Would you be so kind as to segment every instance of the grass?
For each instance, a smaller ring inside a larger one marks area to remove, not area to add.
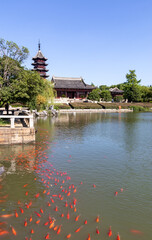
[[[60,104],[54,104],[54,109],[58,110],[61,109],[71,109],[71,108],[68,104],[64,103]]]
[[[9,124],[11,122],[7,119],[8,120],[4,119],[0,119],[0,126],[4,126]]]
[[[70,103],[71,108],[76,109],[102,109],[102,106],[96,103],[84,102],[81,103],[77,102],[79,103]]]

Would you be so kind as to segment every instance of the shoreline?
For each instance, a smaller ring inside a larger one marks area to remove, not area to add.
[[[96,112],[103,113],[122,113],[133,112],[133,110],[129,109],[62,109],[58,110],[58,113],[98,113]]]

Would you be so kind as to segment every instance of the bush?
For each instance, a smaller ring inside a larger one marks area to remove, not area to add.
[[[103,90],[100,95],[102,99],[102,100],[108,102],[106,101],[111,101],[112,99],[112,98],[111,94],[109,90]]]
[[[115,96],[114,99],[115,102],[122,102],[123,98],[123,96]]]
[[[82,103],[71,103],[70,106],[75,109],[102,109],[101,105],[94,103],[84,102]]]
[[[88,95],[88,99],[94,101],[100,101],[100,91],[101,93],[100,89],[96,88],[98,89],[93,89],[92,92],[91,91]]]
[[[65,103],[61,104],[56,104],[54,105],[54,109],[58,110],[61,109],[71,109],[71,107]]]

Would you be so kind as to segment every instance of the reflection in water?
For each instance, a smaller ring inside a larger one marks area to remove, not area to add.
[[[61,114],[56,118],[36,118],[36,125],[37,132],[36,139],[36,144],[6,146],[0,147],[0,162],[5,168],[5,172],[1,174],[0,189],[0,223],[6,222],[2,229],[10,233],[2,238],[6,240],[17,239],[30,239],[32,234],[32,239],[45,239],[48,233],[52,240],[66,239],[67,235],[71,234],[71,239],[87,239],[89,232],[92,239],[102,238],[104,240],[108,239],[109,225],[112,229],[112,234],[111,239],[115,240],[118,232],[120,233],[121,239],[127,239],[132,240],[136,239],[145,240],[152,238],[151,227],[152,205],[152,195],[151,191],[152,187],[152,159],[151,161],[152,150],[151,146],[152,138],[151,134],[152,128],[151,113],[142,113],[138,114],[130,113],[125,114],[119,113],[100,113],[74,114]],[[49,227],[55,217],[55,228],[61,228],[61,233],[59,234]],[[10,224],[17,230],[17,237],[11,231]],[[2,215],[14,213],[12,217],[4,219]],[[100,215],[98,224],[95,220],[98,215]],[[19,214],[18,219],[14,215],[15,211]],[[100,236],[96,233],[96,226],[99,230]],[[80,228],[79,233],[74,232]],[[27,221],[27,226],[25,227],[25,221]],[[87,221],[86,225],[83,223]]]

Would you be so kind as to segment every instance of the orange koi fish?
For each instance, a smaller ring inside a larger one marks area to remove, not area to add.
[[[58,228],[58,225],[56,225],[53,229],[55,232]]]
[[[78,221],[80,216],[81,215],[79,215],[75,217],[75,221]]]
[[[74,208],[74,212],[78,211],[77,210],[75,206]]]
[[[20,209],[20,210],[23,215],[24,211],[21,207]]]
[[[96,233],[99,234],[100,233],[98,228],[96,228]]]
[[[27,196],[28,195],[28,191],[24,194]]]
[[[36,224],[39,224],[40,223],[40,219],[36,221]]]
[[[91,240],[91,237],[89,233],[88,236],[87,240]]]
[[[65,207],[68,207],[67,200],[65,203]]]
[[[64,214],[62,212],[61,217],[64,217]]]
[[[38,198],[40,194],[38,192],[35,196],[35,198]]]
[[[5,215],[0,215],[1,218],[8,218],[14,216],[14,214],[3,214]]]
[[[80,231],[82,227],[81,225],[79,228],[75,230],[76,233]]]
[[[26,184],[23,186],[24,188],[28,186],[28,184]]]
[[[45,237],[45,239],[50,239],[49,235],[48,233]]]
[[[41,215],[37,212],[35,210],[35,214],[39,217],[41,217]]]
[[[16,231],[11,225],[11,228],[13,235],[17,235]]]
[[[95,221],[98,222],[99,222],[99,216],[97,216]]]
[[[44,223],[44,225],[46,226],[50,223],[48,222]]]
[[[57,233],[58,235],[61,231],[61,225],[60,225],[57,231]]]
[[[129,231],[134,234],[139,234],[140,235],[144,233],[138,230],[132,229]]]
[[[68,211],[67,216],[68,221],[70,219],[70,215]]]
[[[34,234],[34,231],[35,230],[31,229],[31,234]]]
[[[17,219],[18,215],[18,214],[16,210],[15,211],[15,216]]]
[[[40,207],[40,212],[43,213],[43,211]]]
[[[1,230],[3,231],[0,231],[0,236],[2,236],[8,234],[9,234],[9,232],[5,230]]]
[[[57,211],[58,211],[58,207],[56,206],[54,210]]]
[[[112,235],[112,233],[111,226],[109,227],[108,236],[111,237]]]
[[[24,225],[26,228],[27,224],[27,220],[25,220]]]
[[[120,236],[118,232],[116,240],[120,240]]]
[[[29,221],[32,222],[32,216],[30,216]]]
[[[87,220],[86,221],[85,219],[84,224],[87,224]]]
[[[54,227],[54,220],[50,225],[49,227],[50,229]]]
[[[68,240],[71,236],[71,234],[68,234],[66,237]]]

